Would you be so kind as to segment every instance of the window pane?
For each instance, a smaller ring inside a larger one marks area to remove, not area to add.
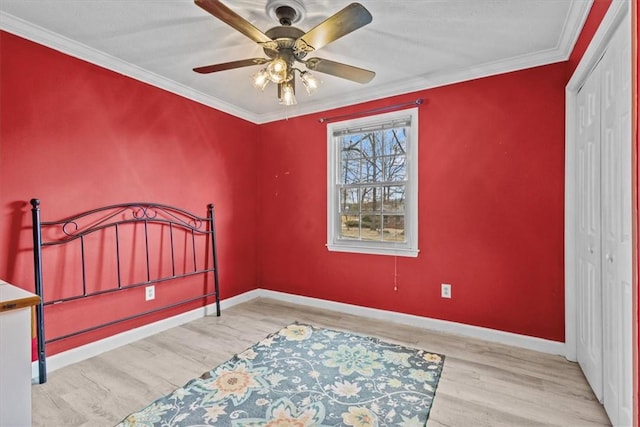
[[[383,131],[373,132],[371,137],[373,148],[373,155],[376,157],[380,157],[384,155],[385,136]]]
[[[357,146],[351,146],[343,148],[341,152],[342,161],[358,159],[362,157],[360,152],[359,145],[355,145]]]
[[[393,213],[405,213],[405,186],[403,185],[401,186],[387,186],[383,187],[383,211],[388,214]]]
[[[381,180],[386,182],[391,181],[404,181],[406,172],[405,161],[405,156],[386,156],[379,159],[379,163],[381,164],[381,168],[383,172]]]
[[[362,134],[361,144],[360,144],[362,156],[366,158],[371,158],[375,156],[375,149],[374,151],[375,143],[375,134],[371,133]]]
[[[347,239],[360,239],[360,219],[358,215],[341,215],[341,231],[340,238]]]
[[[360,182],[361,178],[361,174],[360,169],[361,165],[360,160],[351,160],[347,161],[343,161],[341,169],[341,175],[340,182],[343,184],[349,184],[356,183]]]
[[[340,213],[347,215],[359,215],[360,211],[359,202],[359,192],[357,188],[344,188],[340,190]]]
[[[361,187],[361,208],[362,212],[373,213],[381,214],[381,200],[382,194],[381,187]]]
[[[361,182],[374,183],[382,181],[382,171],[381,164],[378,163],[375,158],[367,158],[362,160],[362,169]]]
[[[398,155],[400,154],[404,156],[406,153],[406,148],[407,134],[408,128],[397,128],[392,130],[388,135],[390,138],[390,154]]]
[[[404,242],[405,240],[405,226],[404,215],[383,215],[383,228],[382,239],[383,241]]]
[[[381,215],[369,212],[363,213],[361,223],[361,240],[380,241],[382,234],[382,220]]]
[[[393,149],[395,145],[394,138],[394,129],[390,129],[385,131],[384,138],[385,142],[382,153],[381,154],[385,156],[393,155],[394,154]]]
[[[389,156],[386,161],[386,181],[396,181],[394,182],[406,181],[406,157],[403,155],[395,155],[393,156]]]
[[[345,136],[341,138],[341,152],[351,152],[356,153],[360,149],[359,145],[360,135],[351,135],[349,136]]]
[[[374,159],[375,169],[375,174],[373,178],[372,182],[378,182],[385,181],[384,171],[385,167],[385,158],[383,157],[377,157]]]

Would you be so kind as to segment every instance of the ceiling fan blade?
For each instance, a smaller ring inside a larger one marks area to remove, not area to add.
[[[340,11],[325,20],[296,40],[296,50],[303,50],[308,52],[319,49],[336,40],[366,25],[372,21],[372,15],[365,7],[358,3],[352,3]]]
[[[249,38],[258,43],[265,43],[273,40],[242,17],[217,0],[194,0],[196,5],[200,7],[222,21],[226,23]]]
[[[259,58],[252,58],[248,59],[218,64],[199,67],[193,69],[193,71],[202,74],[206,74],[226,70],[244,67],[248,66],[259,65],[264,64],[270,61],[269,59]]]
[[[320,58],[312,58],[304,62],[307,68],[313,71],[332,75],[363,84],[371,81],[375,76],[375,72],[341,63]]]

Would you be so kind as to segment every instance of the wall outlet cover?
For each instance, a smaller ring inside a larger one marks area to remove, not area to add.
[[[155,299],[155,286],[151,285],[153,286],[147,286],[145,289],[145,301],[149,301]]]
[[[441,284],[441,297],[444,298],[450,298],[452,297],[451,290],[451,285],[449,284]]]

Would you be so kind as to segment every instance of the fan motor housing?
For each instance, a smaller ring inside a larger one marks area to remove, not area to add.
[[[306,56],[307,52],[294,49],[296,40],[305,34],[303,31],[295,27],[287,26],[279,26],[270,29],[264,33],[273,40],[277,45],[277,47],[270,42],[263,45],[263,49],[266,55],[271,58],[275,58],[279,53],[283,53],[283,51],[289,50],[296,59],[301,59]]]

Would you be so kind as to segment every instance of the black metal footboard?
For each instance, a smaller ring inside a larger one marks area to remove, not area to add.
[[[39,383],[46,383],[46,345],[50,343],[201,300],[203,305],[215,299],[216,313],[220,317],[218,267],[213,203],[207,206],[207,217],[201,217],[179,208],[155,203],[129,203],[106,206],[85,212],[57,221],[40,221],[40,200],[32,198],[35,288],[41,302],[36,308]],[[45,307],[121,292],[153,284],[202,275],[202,286],[198,282],[197,295],[190,295],[149,309],[136,312],[47,338],[45,338]],[[42,255],[50,247],[63,248],[64,261],[58,265],[55,260],[47,263]],[[60,278],[65,267],[78,277],[69,284]]]

